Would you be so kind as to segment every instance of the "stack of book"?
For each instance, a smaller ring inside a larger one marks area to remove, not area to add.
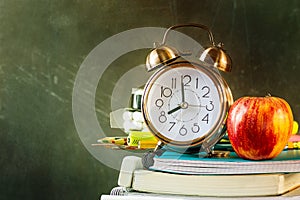
[[[153,164],[149,169],[145,169],[141,158],[134,156],[128,156],[123,159],[118,181],[118,187],[112,189],[111,195],[102,195],[100,200],[124,199],[128,199],[132,200],[137,199],[162,199],[166,200],[171,199],[188,199],[217,198],[221,197],[227,199],[248,197],[246,199],[252,199],[261,198],[265,199],[288,198],[300,198],[300,150],[285,150],[278,156],[272,160],[258,161],[245,160],[238,157],[234,152],[230,152],[226,157],[221,157],[209,158],[200,156],[197,154],[182,154],[174,152],[166,151],[160,156],[155,156]]]

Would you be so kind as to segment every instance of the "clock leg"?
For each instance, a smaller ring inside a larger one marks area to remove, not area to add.
[[[146,152],[143,156],[142,159],[142,163],[145,168],[148,169],[152,166],[153,166],[154,162],[154,157],[157,156],[161,156],[165,151],[165,150],[161,148],[165,145],[160,141],[159,141],[156,147],[153,151]]]

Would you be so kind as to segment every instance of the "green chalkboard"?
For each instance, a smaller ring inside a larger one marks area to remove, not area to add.
[[[295,120],[300,121],[300,98],[299,91],[300,59],[299,55],[300,33],[299,1],[295,0],[286,1],[282,0],[261,0],[243,1],[231,0],[227,1],[191,0],[184,1],[176,0],[165,1],[161,0],[131,0],[127,1],[115,0],[84,0],[80,1],[64,0],[1,0],[0,5],[0,171],[0,199],[96,199],[103,193],[108,193],[117,183],[118,171],[107,166],[90,154],[81,141],[74,123],[72,111],[72,96],[75,79],[81,65],[89,53],[99,44],[111,36],[130,29],[142,27],[168,27],[175,24],[194,22],[208,25],[214,33],[216,42],[222,41],[233,60],[233,69],[231,73],[223,74],[231,88],[235,99],[246,95],[263,96],[268,93],[286,99],[292,107]],[[121,133],[121,130],[110,129],[109,118],[112,92],[118,79],[133,66],[143,63],[148,50],[140,50],[123,55],[110,65],[100,79],[95,99],[97,118],[104,131],[112,135]],[[209,45],[206,34],[189,31],[191,35],[204,46]]]

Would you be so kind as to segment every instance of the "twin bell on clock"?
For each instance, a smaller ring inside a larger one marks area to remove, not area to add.
[[[145,86],[142,98],[142,111],[145,122],[150,130],[159,140],[157,147],[154,152],[165,145],[172,150],[188,153],[197,152],[201,151],[211,155],[213,148],[225,133],[226,129],[226,118],[228,110],[233,101],[231,92],[227,84],[220,74],[219,70],[227,72],[231,71],[231,59],[222,48],[221,44],[215,45],[212,33],[207,26],[200,24],[184,24],[173,26],[167,29],[164,35],[162,42],[151,51],[147,58],[146,63],[147,72],[156,70],[154,74],[150,77]],[[182,27],[188,27],[199,28],[207,32],[212,46],[206,49],[196,61],[189,61],[184,58],[180,52],[173,47],[166,45],[167,36],[170,31]]]

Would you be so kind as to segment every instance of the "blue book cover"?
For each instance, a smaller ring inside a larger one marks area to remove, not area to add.
[[[192,174],[246,174],[269,173],[281,173],[300,172],[300,150],[289,150],[287,151],[283,151],[276,157],[272,159],[268,160],[255,161],[242,159],[243,158],[238,157],[236,153],[230,152],[227,156],[223,157],[205,157],[201,154],[184,154],[172,151],[168,151],[164,152],[161,156],[154,156],[154,163],[152,167],[150,167],[151,170],[162,171],[175,173]]]

